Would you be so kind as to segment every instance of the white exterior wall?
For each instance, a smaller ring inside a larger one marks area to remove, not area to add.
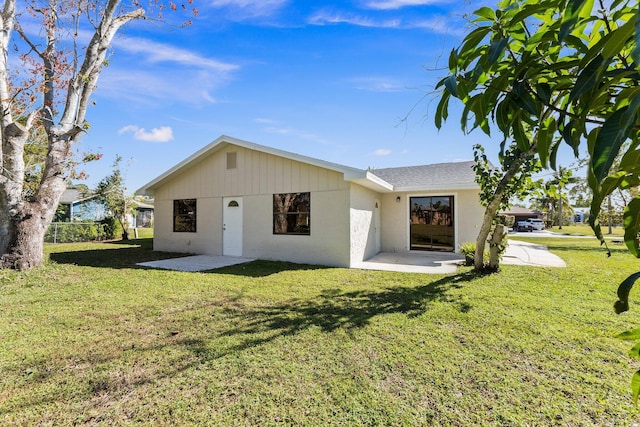
[[[375,211],[375,202],[381,200],[381,196],[377,193],[373,191],[356,184],[352,184],[350,194],[350,253],[351,265],[361,262],[373,256],[377,253],[376,246]],[[380,213],[380,208],[377,212]]]
[[[423,196],[454,196],[454,219],[455,247],[457,252],[461,243],[469,241],[475,241],[483,219],[484,209],[479,203],[479,190],[460,190],[456,191],[393,193],[383,194],[381,215],[382,223],[382,252],[410,252],[409,237],[409,198]],[[396,197],[400,197],[400,202],[396,201]]]
[[[243,256],[255,258],[337,266],[349,266],[349,185],[345,182],[341,173],[237,146],[229,146],[215,153],[155,190],[154,250],[217,255],[222,255],[222,197],[243,197]],[[311,235],[273,235],[273,193],[311,192]],[[197,199],[197,233],[173,233],[173,202],[177,199]],[[226,152],[237,152],[237,169],[226,170]]]

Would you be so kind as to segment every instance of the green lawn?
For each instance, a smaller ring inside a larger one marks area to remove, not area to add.
[[[578,236],[594,236],[594,232],[588,224],[572,224],[574,225],[564,226],[560,230],[558,226],[554,226],[550,228],[547,228],[547,230],[557,233]],[[624,235],[624,228],[620,227],[612,227],[612,231],[611,236],[609,233],[608,226],[604,225],[602,227],[602,231],[605,238],[611,238],[609,237],[618,238]]]
[[[207,273],[184,273],[136,268],[134,263],[170,255],[150,252],[148,240],[114,243],[73,244],[48,246],[51,262],[40,270],[23,273],[0,271],[0,425],[144,424],[151,425],[481,425],[630,425],[640,419],[640,413],[632,407],[629,386],[631,373],[640,367],[640,362],[626,357],[630,344],[613,338],[618,332],[640,325],[640,302],[633,301],[631,312],[619,316],[612,313],[617,283],[640,266],[620,245],[613,246],[613,256],[608,260],[594,239],[537,239],[568,262],[566,270],[505,266],[500,274],[478,277],[465,268],[455,275],[443,276],[338,269],[261,261]]]

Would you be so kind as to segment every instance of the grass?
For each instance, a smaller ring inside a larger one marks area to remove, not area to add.
[[[593,236],[594,234],[592,228],[587,224],[574,224],[568,226],[564,225],[561,230],[556,226],[546,229],[552,232],[575,236]],[[610,236],[608,233],[608,226],[604,225],[602,227],[602,231],[605,238],[613,237],[618,238],[624,236],[624,228],[620,227],[612,227],[612,232]]]
[[[613,247],[614,256],[608,260],[594,239],[535,239],[565,259],[569,267],[562,269],[504,266],[501,274],[479,277],[464,267],[458,274],[446,276],[351,270],[260,261],[204,273],[185,273],[137,268],[134,263],[172,255],[151,252],[148,240],[116,243],[49,245],[50,261],[44,268],[24,273],[0,270],[0,425],[146,424],[151,425],[502,425],[632,425],[640,416],[631,403],[629,380],[639,363],[627,357],[629,345],[613,336],[640,323],[640,306],[619,317],[612,310],[617,283],[638,268],[638,263],[619,246]]]

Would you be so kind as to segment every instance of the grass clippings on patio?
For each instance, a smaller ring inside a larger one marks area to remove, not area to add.
[[[565,269],[504,266],[501,274],[479,277],[466,268],[454,275],[444,276],[351,270],[260,261],[204,273],[186,273],[136,268],[135,263],[172,255],[151,252],[148,240],[133,241],[129,244],[78,244],[49,246],[51,262],[45,268],[25,273],[0,271],[0,425],[146,424],[267,425],[629,425],[640,417],[631,404],[629,381],[638,361],[627,358],[629,344],[613,338],[619,331],[640,325],[640,303],[634,302],[630,313],[615,316],[612,307],[618,282],[638,268],[638,262],[619,247],[608,260],[594,239],[537,239],[568,262]]]

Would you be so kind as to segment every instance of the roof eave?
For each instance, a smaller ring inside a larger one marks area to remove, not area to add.
[[[394,191],[393,185],[392,185],[375,175],[368,171],[361,171],[357,175],[345,173],[344,177],[346,181],[353,182],[358,184],[364,187],[380,193],[389,193]]]

